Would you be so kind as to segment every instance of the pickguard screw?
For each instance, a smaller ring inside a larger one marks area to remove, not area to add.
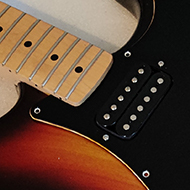
[[[130,51],[126,51],[124,54],[125,57],[129,58],[131,56],[131,52]]]
[[[41,111],[42,110],[38,107],[34,109],[34,113],[36,114],[39,114]]]
[[[142,175],[145,179],[146,178],[150,177],[150,172],[148,170],[144,170],[146,171],[143,171]]]
[[[103,137],[104,142],[105,141],[108,141],[109,139],[109,135],[105,134]]]

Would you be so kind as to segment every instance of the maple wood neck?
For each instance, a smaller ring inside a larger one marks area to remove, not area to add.
[[[51,94],[74,106],[77,106],[84,102],[96,88],[104,78],[112,64],[112,55],[101,49],[68,33],[46,23],[20,11],[1,2],[0,3],[0,64],[9,71],[16,74],[19,80],[37,88],[46,93]]]

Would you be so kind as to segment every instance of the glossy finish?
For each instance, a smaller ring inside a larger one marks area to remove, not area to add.
[[[92,189],[96,190],[103,189],[129,189],[142,190],[146,188],[135,176],[126,165],[109,153],[104,149],[90,141],[70,132],[44,124],[32,120],[29,115],[29,107],[44,96],[44,95],[28,86],[25,91],[25,95],[21,98],[19,102],[12,111],[0,119],[1,126],[0,143],[0,189],[67,189]]]

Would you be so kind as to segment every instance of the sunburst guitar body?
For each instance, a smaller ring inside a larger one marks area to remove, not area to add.
[[[189,151],[190,118],[189,113],[190,96],[189,83],[190,79],[189,70],[189,36],[190,32],[188,24],[190,3],[186,0],[182,2],[171,0],[167,1],[139,0],[141,11],[140,21],[134,34],[127,44],[118,51],[111,54],[92,44],[18,10],[0,1],[0,58],[1,68],[6,75],[13,77],[21,96],[14,107],[0,119],[0,189],[4,190],[13,189],[26,190],[47,189],[51,190],[74,189],[80,190],[87,189],[102,190],[107,189],[111,190],[174,189],[189,189]],[[125,6],[128,1],[117,1]]]

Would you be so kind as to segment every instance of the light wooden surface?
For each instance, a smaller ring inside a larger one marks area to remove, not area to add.
[[[80,0],[65,1],[65,0],[55,3],[51,1],[43,0],[37,1],[39,0],[1,0],[4,2],[11,5],[23,10],[26,12],[31,14],[36,17],[46,21],[50,23],[54,24],[60,28],[65,29],[78,36],[105,49],[110,52],[116,51],[117,50],[128,41],[135,30],[138,22],[139,16],[136,16],[140,13],[137,1],[131,0],[128,1],[130,10],[125,9],[114,1],[106,0],[105,1],[97,0],[95,3],[93,0],[89,0],[88,3],[86,1]],[[14,106],[18,99],[18,94],[14,84],[18,82],[18,81],[14,79],[12,73],[6,72],[0,67],[0,89],[1,93],[0,98],[0,117],[7,113]],[[6,6],[5,4],[1,4],[0,9],[0,13]],[[50,62],[47,66],[49,66],[48,71],[51,69],[52,66]],[[88,6],[88,12],[84,11]],[[130,13],[131,9],[136,11],[132,11],[133,14]],[[45,4],[47,6],[42,6]],[[73,8],[73,4],[75,5]],[[45,69],[46,67],[42,68]]]
[[[34,50],[34,48],[37,43],[51,26],[45,22],[41,21],[35,26],[15,50],[9,60],[7,57],[17,43],[29,29],[36,20],[36,19],[31,16],[26,14],[14,27],[3,40],[0,45],[0,63],[3,63],[4,67],[8,67],[9,71],[18,74],[18,79],[31,85],[46,93],[51,94],[74,106],[77,106],[83,103],[97,87],[103,79],[110,68],[112,63],[112,55],[106,52],[105,51],[94,60],[101,50],[101,49],[93,45],[83,56],[72,70],[56,93],[55,92],[60,82],[65,76],[65,75],[82,53],[75,48],[73,48],[79,44],[77,42],[69,52],[69,49],[78,38],[68,33],[61,41],[53,50],[50,54],[47,54],[64,32],[57,28],[53,28],[44,38]],[[11,7],[4,13],[0,19],[0,22],[3,29],[0,33],[0,39],[13,24],[17,18],[21,15],[22,12],[16,9]],[[50,64],[53,66],[51,71],[47,73],[47,69],[43,69],[41,66],[47,62],[51,62]],[[81,46],[86,47],[87,41],[79,40]],[[56,61],[51,59],[50,57],[55,54],[59,57]],[[83,71],[79,73],[74,70],[78,67],[82,67]],[[31,46],[27,48],[24,44],[28,41],[32,42]],[[52,74],[47,82],[48,83],[43,83],[49,76],[52,71]],[[66,57],[59,63],[62,56],[65,56],[66,53]],[[65,59],[67,58],[67,64],[65,64]],[[90,69],[85,73],[86,68]],[[74,54],[79,56],[77,57],[72,55]],[[58,66],[62,64],[62,68]],[[57,66],[56,70],[52,70]],[[38,74],[38,78],[34,76]],[[89,66],[93,63],[91,67]],[[68,60],[72,56],[69,61]]]

